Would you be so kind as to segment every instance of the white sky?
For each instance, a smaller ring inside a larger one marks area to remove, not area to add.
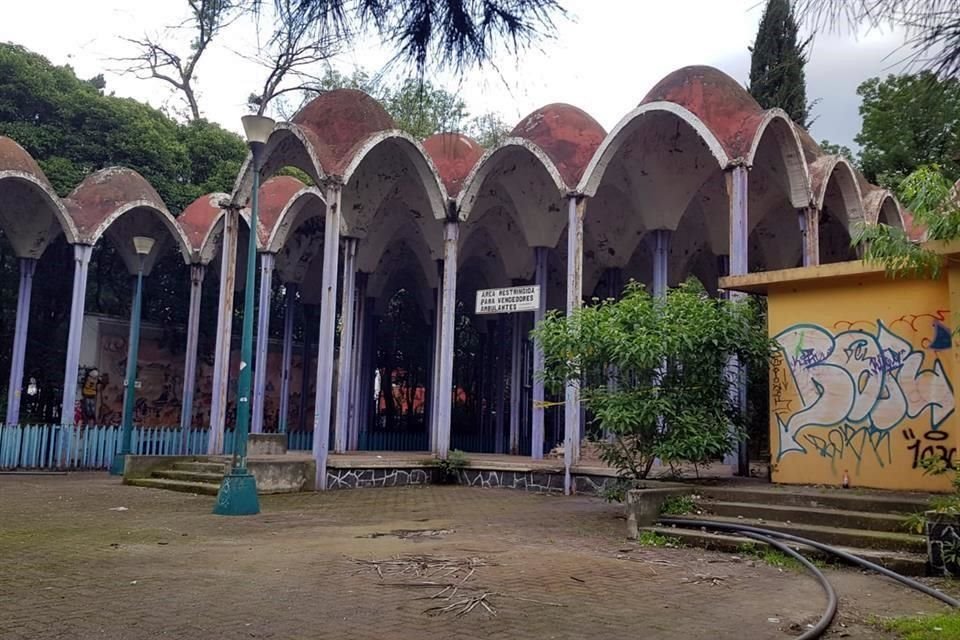
[[[559,22],[556,35],[517,61],[502,55],[496,60],[500,71],[474,71],[459,79],[447,74],[432,80],[463,97],[473,115],[495,110],[510,124],[537,108],[550,102],[568,102],[586,110],[609,131],[665,74],[687,64],[712,64],[745,84],[749,74],[749,52],[762,12],[763,0],[672,0],[668,2],[628,0],[561,0],[573,19]],[[6,4],[0,23],[0,40],[19,43],[59,64],[70,64],[81,78],[105,73],[108,90],[159,106],[181,107],[165,83],[115,73],[123,64],[112,61],[133,51],[121,38],[154,34],[186,18],[186,3],[176,0],[32,0]],[[807,100],[818,100],[812,132],[815,138],[851,145],[860,127],[856,86],[866,78],[891,72],[896,49],[902,42],[901,34],[872,32],[855,37],[837,34],[820,34],[814,43],[807,69]],[[237,132],[248,94],[262,84],[265,70],[233,52],[249,54],[256,50],[256,31],[251,20],[233,24],[200,63],[196,78],[203,115]],[[334,65],[346,73],[358,66],[373,72],[380,71],[393,53],[372,36],[336,58]]]

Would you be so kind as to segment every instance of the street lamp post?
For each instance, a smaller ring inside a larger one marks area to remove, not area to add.
[[[145,260],[153,248],[155,240],[149,237],[138,236],[133,238],[134,247],[139,260],[135,291],[130,323],[122,423],[122,432],[120,450],[114,457],[110,471],[111,475],[123,475],[125,463],[125,457],[131,453],[131,446],[133,421],[140,327],[142,296],[143,270]]]
[[[252,515],[260,513],[255,478],[247,469],[247,443],[251,413],[252,368],[254,301],[259,184],[263,148],[274,126],[274,121],[268,117],[257,115],[247,115],[242,118],[245,133],[252,155],[252,172],[253,176],[246,273],[240,365],[237,400],[237,420],[235,428],[234,447],[230,472],[224,477],[213,512],[219,515]]]

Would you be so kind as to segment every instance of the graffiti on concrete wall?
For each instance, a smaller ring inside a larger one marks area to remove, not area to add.
[[[951,349],[951,334],[941,314],[903,317],[887,325],[881,319],[874,322],[842,322],[829,329],[815,324],[794,324],[774,337],[779,347],[771,365],[771,407],[778,431],[776,461],[795,454],[814,454],[847,465],[856,473],[865,462],[883,467],[908,456],[913,469],[921,468],[925,459],[938,456],[953,464],[956,452],[944,425],[955,409],[952,384],[941,361],[941,352]]]

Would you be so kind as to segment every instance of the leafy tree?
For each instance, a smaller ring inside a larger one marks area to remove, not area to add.
[[[733,356],[749,368],[766,366],[771,344],[756,317],[756,306],[708,297],[687,283],[669,292],[665,298],[656,299],[632,282],[619,301],[606,300],[582,309],[569,318],[552,311],[535,330],[543,345],[546,360],[545,379],[556,390],[572,378],[583,380],[581,400],[600,428],[612,435],[611,439],[599,443],[601,458],[628,480],[645,478],[656,458],[671,464],[686,461],[699,464],[717,459],[732,450],[744,433],[747,417],[729,393],[738,376],[731,374],[728,363]]]
[[[911,75],[889,76],[885,79],[871,78],[860,85],[858,92],[862,99],[860,110],[863,120],[862,129],[856,140],[861,146],[861,167],[868,180],[893,188],[905,177],[923,165],[938,165],[947,179],[955,180],[960,177],[960,80],[952,79],[940,80],[930,72]]]
[[[804,68],[807,61],[805,53],[809,41],[798,41],[798,29],[790,0],[768,0],[751,53],[751,70],[748,90],[764,109],[777,107],[783,109],[794,122],[804,127],[808,126],[809,111],[806,96],[806,89]]]
[[[955,184],[944,176],[938,166],[922,166],[905,178],[899,185],[899,195],[913,214],[914,225],[920,224],[925,228],[928,240],[950,241],[960,238],[960,199]],[[864,246],[864,256],[866,260],[882,264],[891,275],[904,276],[938,277],[942,264],[942,257],[935,252],[912,241],[902,229],[885,225],[869,225],[861,228],[853,242]]]
[[[856,166],[857,162],[854,152],[848,146],[836,144],[824,139],[818,144],[825,153],[832,155],[838,155],[842,156],[852,164]]]
[[[855,30],[862,26],[876,28],[899,27],[906,32],[905,48],[913,51],[907,58],[914,65],[933,72],[941,77],[956,77],[960,69],[960,3],[941,0],[798,0],[797,13],[816,32],[826,28]]]

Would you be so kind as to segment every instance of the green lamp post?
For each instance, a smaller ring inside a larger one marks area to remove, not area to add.
[[[247,444],[251,413],[252,370],[254,302],[259,185],[263,148],[275,124],[272,119],[259,115],[247,115],[242,118],[243,127],[252,155],[252,171],[253,175],[245,286],[240,365],[237,400],[237,420],[235,428],[234,447],[230,471],[224,478],[219,490],[213,513],[220,515],[252,515],[260,513],[255,478],[247,469]]]
[[[134,248],[139,260],[135,291],[131,314],[127,360],[120,450],[114,457],[110,471],[111,475],[123,475],[125,463],[125,457],[131,453],[131,447],[138,354],[141,314],[143,273],[144,261],[154,247],[155,239],[148,237],[138,236],[133,238]]]

